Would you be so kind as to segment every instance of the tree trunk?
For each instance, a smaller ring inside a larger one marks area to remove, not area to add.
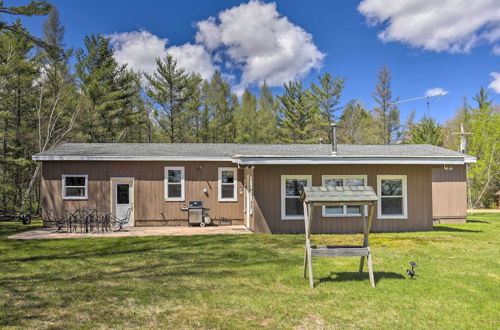
[[[21,203],[21,210],[25,211],[25,205],[30,195],[34,185],[40,172],[41,167],[41,163],[37,163],[35,170],[32,176],[29,184],[23,196]]]

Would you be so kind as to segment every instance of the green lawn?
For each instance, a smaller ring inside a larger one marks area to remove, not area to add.
[[[61,328],[65,327],[88,328],[104,327],[177,328],[293,328],[500,328],[500,214],[477,214],[470,217],[468,224],[437,226],[433,232],[386,234],[372,234],[371,240],[377,289],[370,288],[367,274],[357,275],[358,258],[314,258],[315,277],[321,281],[315,289],[310,289],[307,280],[302,277],[304,235],[245,235],[169,237],[110,238],[37,241],[15,241],[5,239],[8,235],[30,229],[17,223],[0,223],[0,327],[31,328]],[[327,243],[361,240],[359,235],[323,235],[314,237],[316,242]],[[416,280],[408,280],[405,271],[411,260],[418,263]]]

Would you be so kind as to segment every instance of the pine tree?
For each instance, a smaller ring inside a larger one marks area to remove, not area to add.
[[[238,104],[237,97],[231,94],[231,90],[230,86],[222,77],[220,72],[216,70],[210,82],[206,100],[211,120],[209,124],[210,140],[215,143],[226,143],[233,142],[235,138],[235,133],[236,129],[234,117]]]
[[[190,101],[191,102],[199,84],[199,78],[195,75],[186,73],[184,68],[179,67],[172,55],[167,54],[164,59],[156,58],[157,69],[153,75],[145,75],[149,85],[147,93],[159,107],[159,112],[160,116],[158,122],[166,134],[169,142],[184,142],[186,138],[185,134],[189,118],[188,114]]]
[[[48,1],[42,0],[33,0],[25,6],[13,6],[5,7],[3,1],[0,2],[0,32],[9,32],[16,36],[21,37],[29,41],[33,44],[52,52],[57,52],[58,48],[53,48],[52,45],[34,36],[21,26],[18,22],[19,16],[43,16],[48,14],[53,7]],[[5,18],[1,16],[2,14],[6,14],[10,17],[15,18],[14,22],[10,22]]]
[[[258,137],[257,134],[259,127],[255,124],[257,124],[257,100],[255,96],[251,93],[249,89],[245,89],[242,98],[241,105],[236,113],[235,119],[236,121],[236,137],[235,142],[240,143],[256,143]]]
[[[322,76],[318,76],[319,85],[312,83],[311,86],[311,95],[319,111],[319,120],[318,129],[322,131],[318,134],[326,141],[331,141],[331,123],[340,120],[336,114],[340,109],[338,106],[340,102],[340,98],[345,84],[345,79],[336,77],[332,77],[328,72]]]
[[[86,105],[82,122],[80,127],[82,138],[85,142],[118,142],[124,135],[124,124],[122,120],[126,117],[130,108],[130,104],[134,91],[134,75],[123,65],[118,65],[113,56],[114,52],[107,38],[100,35],[91,35],[84,38],[85,49],[79,49],[76,54],[77,61],[76,72],[80,82],[80,88],[86,97]]]
[[[69,59],[71,55],[71,50],[64,50],[64,28],[61,23],[57,10],[53,8],[43,25],[43,41],[51,47],[47,48],[39,48],[39,53],[37,57],[40,75],[33,87],[37,94],[36,111],[36,130],[37,134],[31,137],[32,141],[37,141],[36,152],[42,152],[70,139],[70,135],[75,125],[79,112],[78,98],[73,77],[70,73]],[[32,196],[35,186],[39,184],[39,176],[42,164],[33,162],[33,171],[28,185],[25,190],[21,204],[22,209],[33,207],[28,201]]]
[[[15,32],[8,30],[0,32],[0,136],[1,143],[0,190],[0,209],[19,209],[21,205],[23,190],[28,183],[33,166],[29,159],[34,146],[33,139],[33,133],[36,129],[36,116],[34,112],[36,102],[36,98],[33,92],[33,87],[38,76],[38,69],[31,55],[34,46],[30,39],[24,35],[28,33],[18,21],[12,25]]]
[[[429,144],[437,146],[442,146],[443,144],[442,128],[434,119],[430,117],[424,116],[418,124],[413,125],[410,131],[410,144]]]
[[[304,90],[301,82],[291,81],[284,85],[285,90],[283,95],[279,97],[281,104],[281,136],[284,142],[301,143],[310,143],[315,142],[317,131],[315,131],[315,127],[319,119],[317,106],[311,101],[310,93],[308,90]]]
[[[211,120],[211,91],[209,82],[205,80],[202,84],[200,92],[201,94],[200,101],[201,105],[200,116],[199,114],[200,119],[199,120],[200,124],[199,141],[203,143],[208,143],[211,139],[211,134],[210,130],[211,126],[210,124]]]
[[[278,108],[278,104],[275,99],[273,95],[266,82],[261,85],[259,92],[258,106],[257,117],[255,125],[258,127],[257,132],[257,139],[256,139],[258,143],[276,143],[278,138],[278,130],[277,126],[278,120],[277,116]]]
[[[475,100],[477,104],[477,109],[484,109],[490,107],[492,107],[493,103],[493,99],[490,96],[490,95],[489,91],[485,90],[482,86],[479,91],[473,98],[474,102]]]
[[[392,99],[391,82],[391,75],[387,67],[388,66],[383,66],[378,75],[378,82],[375,90],[373,94],[373,98],[377,105],[374,109],[375,118],[380,128],[379,134],[384,144],[389,144],[397,142],[397,136],[400,129],[400,124],[399,111],[398,107],[394,104],[398,99]]]
[[[372,144],[382,142],[378,138],[374,123],[374,119],[371,113],[365,109],[359,100],[350,100],[345,107],[339,122],[338,136],[339,142],[351,144]]]

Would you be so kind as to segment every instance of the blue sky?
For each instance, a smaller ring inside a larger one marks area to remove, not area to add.
[[[441,122],[452,116],[466,94],[470,99],[481,86],[488,87],[493,81],[492,73],[500,71],[500,5],[497,0],[476,0],[466,8],[458,8],[458,0],[444,0],[439,4],[431,0],[403,0],[394,7],[389,0],[365,0],[360,8],[360,1],[277,1],[274,7],[258,2],[251,8],[245,2],[224,0],[198,1],[189,0],[177,1],[102,1],[87,0],[83,1],[52,1],[57,7],[66,30],[66,45],[76,48],[81,47],[84,36],[93,33],[114,36],[114,44],[120,49],[119,60],[139,69],[153,68],[151,59],[168,51],[179,57],[187,67],[193,66],[208,74],[216,67],[222,70],[236,88],[253,87],[262,79],[280,86],[280,81],[292,77],[303,79],[307,84],[319,73],[329,72],[333,75],[348,78],[341,103],[357,97],[369,108],[373,107],[372,92],[376,83],[376,73],[385,63],[393,74],[393,94],[403,99],[421,96],[434,87],[446,90],[448,94],[432,101],[429,113]],[[428,111],[423,100],[400,105],[403,120],[413,108],[417,113],[417,119]],[[287,47],[275,52],[282,55],[263,64],[258,60],[284,40]],[[42,18],[24,20],[32,32],[39,35]],[[489,89],[496,103],[500,103],[500,73],[498,82]],[[485,14],[475,26],[468,26],[469,15]],[[425,13],[439,13],[420,22],[419,10]],[[250,21],[260,22],[250,32]],[[261,9],[270,14],[269,19],[264,19]],[[282,88],[276,87],[276,93],[280,93]],[[239,11],[230,9],[239,5]],[[205,22],[204,28],[198,22]]]

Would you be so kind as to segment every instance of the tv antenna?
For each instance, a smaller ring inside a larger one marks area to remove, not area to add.
[[[439,97],[437,101],[443,96],[447,94],[447,92],[443,92],[445,93],[439,93],[428,95],[417,97],[412,98],[403,100],[399,100],[392,103],[390,104],[393,105],[420,100],[422,99],[426,99],[427,109],[427,115],[430,116],[430,98],[435,97]]]

